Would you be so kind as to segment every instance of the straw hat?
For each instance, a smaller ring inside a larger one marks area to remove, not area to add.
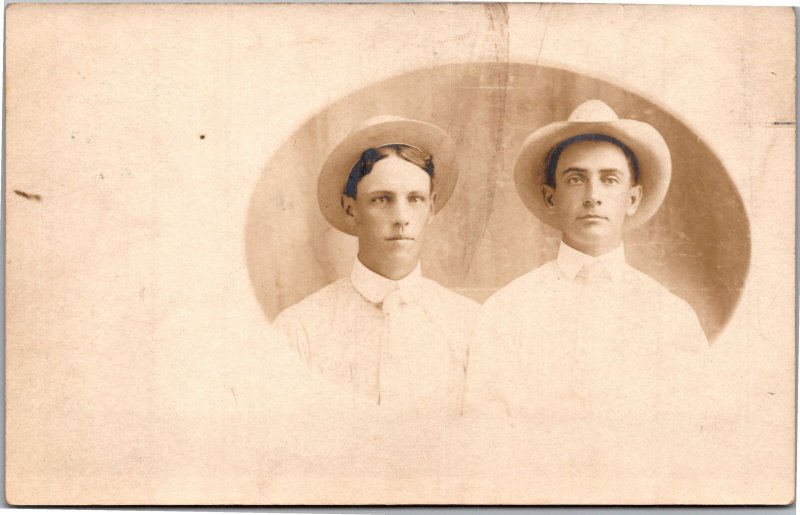
[[[366,149],[391,144],[403,144],[415,147],[428,153],[433,157],[436,199],[436,212],[443,207],[453,192],[458,175],[455,157],[455,144],[448,134],[435,125],[420,121],[386,115],[367,119],[334,148],[323,165],[318,181],[318,201],[320,209],[327,220],[333,227],[348,234],[355,235],[355,230],[347,222],[341,204],[341,199],[347,179],[352,168]]]
[[[642,224],[652,217],[661,205],[669,187],[671,175],[671,160],[669,150],[663,137],[653,126],[640,121],[629,119],[619,119],[616,113],[606,104],[599,100],[590,100],[583,103],[572,112],[567,121],[552,123],[535,131],[525,141],[516,162],[514,174],[517,192],[528,209],[541,220],[552,227],[560,228],[556,215],[547,210],[541,188],[546,183],[546,170],[550,152],[557,144],[571,137],[583,134],[600,134],[613,137],[627,145],[637,158],[643,197],[636,213],[626,219],[625,229],[629,230]]]

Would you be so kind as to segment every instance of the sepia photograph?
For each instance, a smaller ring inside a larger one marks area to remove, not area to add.
[[[6,501],[13,505],[784,505],[794,502],[796,440],[795,265],[795,13],[791,8],[536,4],[16,4],[7,8],[5,41],[6,291]]]

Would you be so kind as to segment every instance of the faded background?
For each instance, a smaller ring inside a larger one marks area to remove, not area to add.
[[[195,503],[587,502],[734,503],[789,502],[794,490],[794,19],[791,9],[514,4],[484,5],[41,5],[9,7],[6,26],[7,386],[7,496],[14,503],[190,504]],[[458,190],[434,223],[423,259],[425,274],[478,300],[554,255],[558,233],[540,225],[516,197],[510,173],[519,144],[534,128],[564,117],[586,98],[601,98],[622,115],[653,123],[666,137],[673,154],[674,180],[664,206],[653,220],[628,236],[629,260],[692,304],[714,343],[703,365],[709,388],[694,404],[713,412],[698,444],[646,442],[647,446],[687,458],[686,466],[659,477],[584,463],[578,476],[518,463],[477,473],[456,458],[482,450],[483,440],[429,434],[426,421],[400,419],[363,407],[304,375],[291,354],[274,345],[269,323],[278,310],[338,277],[349,266],[354,242],[327,229],[314,201],[314,177],[327,151],[359,121],[374,114],[394,114],[432,121],[448,130],[463,150]]]

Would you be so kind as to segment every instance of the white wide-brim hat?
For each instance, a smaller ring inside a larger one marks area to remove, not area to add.
[[[566,139],[583,134],[601,134],[615,138],[629,147],[638,160],[639,182],[643,190],[643,196],[637,212],[626,219],[625,229],[629,230],[643,224],[655,214],[666,196],[671,176],[671,163],[670,152],[664,139],[654,127],[646,123],[630,119],[619,119],[616,113],[606,104],[599,100],[590,100],[583,103],[572,112],[567,121],[552,123],[533,132],[525,141],[516,162],[514,174],[517,191],[526,207],[543,222],[555,228],[560,228],[557,216],[549,211],[545,205],[542,187],[546,182],[546,172],[551,150]]]
[[[367,119],[334,148],[322,166],[318,181],[318,202],[321,210],[327,221],[335,228],[348,234],[355,235],[355,228],[347,223],[341,199],[350,171],[365,150],[391,144],[402,144],[415,147],[430,154],[433,160],[436,198],[435,208],[436,212],[445,205],[454,190],[458,173],[455,155],[455,144],[448,134],[438,127],[430,123],[387,115]]]

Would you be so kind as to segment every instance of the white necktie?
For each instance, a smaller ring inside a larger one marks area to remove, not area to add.
[[[400,314],[400,310],[405,306],[407,302],[403,293],[399,288],[396,288],[386,294],[381,304],[382,312],[388,317],[397,316]]]
[[[378,376],[378,403],[385,406],[390,404],[396,409],[413,409],[427,398],[434,394],[443,395],[440,391],[445,378],[441,368],[446,365],[446,356],[441,354],[446,347],[433,344],[431,339],[440,337],[431,333],[434,328],[430,314],[422,301],[422,294],[418,284],[401,286],[389,292],[381,303],[381,308],[384,314],[383,329],[380,345]]]
[[[583,265],[583,266],[576,276],[576,282],[585,287],[598,286],[611,279],[607,269],[599,259],[592,259]]]
[[[617,314],[610,306],[615,305],[615,290],[609,287],[612,280],[607,268],[598,258],[586,262],[576,276],[575,281],[580,287],[576,307],[580,315],[575,324],[575,344],[572,365],[572,377],[571,384],[580,397],[584,397],[597,390],[604,379],[600,370],[605,369],[600,364],[605,363],[611,351],[608,345],[614,341],[613,332],[609,332],[608,314],[606,310],[611,309],[612,313]]]

